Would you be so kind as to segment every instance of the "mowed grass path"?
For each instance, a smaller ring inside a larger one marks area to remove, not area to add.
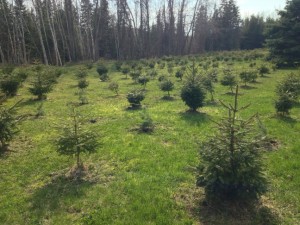
[[[108,72],[111,80],[119,82],[121,95],[117,96],[107,88],[109,82],[100,82],[94,66],[89,72],[88,78],[89,84],[86,93],[89,104],[77,107],[84,118],[86,127],[99,134],[101,145],[95,154],[83,155],[82,159],[91,173],[92,179],[74,183],[63,176],[75,163],[75,159],[58,155],[53,142],[60,132],[57,128],[68,122],[68,103],[78,101],[75,73],[79,65],[64,67],[65,73],[61,76],[43,106],[46,115],[40,118],[28,117],[20,126],[20,132],[11,144],[12,151],[0,157],[0,224],[126,224],[130,225],[155,224],[259,224],[255,221],[222,217],[214,219],[206,218],[196,215],[198,202],[193,200],[195,189],[195,169],[198,163],[198,155],[199,143],[214,133],[213,125],[210,119],[217,120],[222,116],[226,116],[226,111],[219,105],[207,103],[197,114],[186,113],[187,108],[180,98],[180,89],[183,83],[172,77],[176,88],[171,93],[175,100],[169,101],[163,100],[164,93],[159,90],[157,78],[146,85],[146,97],[143,102],[156,126],[155,131],[151,134],[138,133],[135,129],[141,121],[141,110],[127,110],[129,105],[126,99],[127,92],[135,88],[142,88],[130,79],[112,69]],[[277,117],[274,110],[275,88],[278,81],[293,70],[278,70],[269,74],[267,78],[259,78],[257,83],[250,84],[254,89],[241,89],[240,105],[251,103],[250,107],[240,115],[245,118],[257,112],[268,131],[269,135],[279,141],[279,149],[264,153],[267,176],[270,182],[270,190],[264,198],[265,203],[280,217],[280,224],[300,224],[300,107],[296,106],[288,118]],[[19,114],[35,114],[40,103],[34,100],[28,91],[32,77],[30,77],[19,91],[19,96],[8,100],[7,104],[12,104],[19,99],[23,99],[19,109]],[[217,84],[215,98],[232,103],[232,96],[226,94],[227,88]],[[233,69],[239,71],[249,67],[249,62],[234,62]],[[157,68],[158,74],[167,74],[167,68],[162,70]],[[106,66],[113,68],[113,62],[105,61]],[[226,65],[220,62],[219,71]],[[89,119],[95,119],[97,123],[90,123]],[[263,62],[256,60],[258,66]]]

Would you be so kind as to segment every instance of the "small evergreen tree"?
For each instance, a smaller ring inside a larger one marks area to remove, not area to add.
[[[240,77],[243,82],[244,82],[244,86],[247,87],[247,83],[248,83],[256,79],[255,76],[257,74],[251,71],[243,71],[240,73]]]
[[[294,74],[292,73],[288,75],[277,85],[276,89],[276,93],[278,97],[276,101],[275,102],[275,108],[277,113],[280,114],[284,115],[289,114],[289,112],[292,108],[297,100],[300,94],[300,74]]]
[[[263,169],[261,159],[261,138],[253,127],[253,121],[257,115],[252,116],[247,120],[238,119],[237,113],[247,107],[238,108],[238,86],[236,89],[234,105],[221,103],[229,112],[228,117],[224,118],[220,122],[216,122],[218,132],[202,145],[200,151],[200,162],[198,170],[197,186],[204,187],[207,200],[212,202],[217,201],[232,201],[245,202],[258,199],[266,191],[267,183],[266,179],[263,174]]]
[[[109,78],[108,74],[108,70],[107,67],[102,64],[101,64],[97,67],[97,71],[99,75],[101,81],[107,81]]]
[[[23,84],[27,78],[28,77],[28,73],[24,70],[22,69],[18,69],[20,70],[15,70],[13,74],[13,78],[16,80],[21,84]]]
[[[13,106],[8,108],[1,103],[3,103],[5,99],[3,97],[0,101],[0,144],[1,144],[0,148],[0,152],[6,151],[9,143],[17,133],[18,132],[17,125],[22,119],[22,117],[17,117],[16,114],[16,109],[20,101],[18,102]]]
[[[140,108],[141,104],[141,101],[143,101],[145,97],[145,95],[143,91],[141,90],[134,90],[130,92],[127,95],[127,99],[130,104],[131,104],[131,108],[133,109],[138,108]]]
[[[149,71],[147,75],[150,77],[152,78],[150,79],[154,79],[157,75],[157,71],[153,69]]]
[[[76,74],[77,79],[85,79],[87,76],[88,75],[86,70],[82,68],[81,68],[76,72],[75,76]]]
[[[116,61],[115,63],[115,67],[116,71],[121,71],[122,69],[122,64],[124,64],[120,61]]]
[[[130,74],[130,76],[132,79],[133,81],[134,79],[134,83],[137,83],[138,81],[139,76],[140,78],[140,72],[136,71],[132,71]]]
[[[229,86],[232,93],[233,93],[233,87],[237,85],[236,77],[234,76],[230,70],[224,71],[224,73],[225,73],[221,81],[221,84],[224,86]]]
[[[15,66],[10,64],[5,65],[2,69],[2,73],[7,75],[11,75],[15,69]]]
[[[283,94],[278,97],[278,100],[275,101],[275,107],[276,111],[278,114],[282,114],[284,117],[287,113],[288,115],[291,108],[292,110],[293,105],[293,102],[290,97],[290,96],[287,95],[287,94]]]
[[[50,92],[52,89],[52,82],[48,80],[40,73],[38,73],[31,85],[33,85],[29,88],[29,92],[37,97],[38,100],[41,100],[46,98],[46,94]]]
[[[20,83],[16,78],[12,77],[13,78],[6,78],[2,81],[1,82],[1,89],[3,93],[7,96],[14,96],[16,95],[20,85]]]
[[[206,73],[206,75],[213,83],[217,83],[218,81],[218,71],[214,69],[209,71]]]
[[[174,83],[170,80],[164,80],[160,82],[159,86],[162,91],[167,92],[168,96],[169,98],[170,96],[170,90],[171,92],[174,88]]]
[[[178,70],[175,74],[175,77],[180,79],[182,82],[182,80],[184,73],[182,70]]]
[[[115,92],[117,96],[119,92],[119,84],[118,83],[114,81],[115,82],[112,82],[109,84],[108,89],[114,92],[114,94]]]
[[[102,64],[100,64],[97,68],[97,72],[100,76],[104,74],[107,74],[108,72],[108,70],[106,66]]]
[[[79,89],[86,89],[87,88],[89,84],[87,80],[85,79],[80,79],[79,81],[78,79],[78,84],[77,85]]]
[[[121,68],[121,71],[124,76],[125,74],[125,79],[127,79],[127,76],[130,71],[130,68],[127,66],[125,66]]]
[[[264,77],[266,75],[264,74],[269,74],[270,73],[270,69],[265,65],[261,65],[258,69],[258,71],[261,77]]]
[[[279,96],[287,95],[292,99],[297,100],[297,99],[300,95],[300,73],[296,74],[292,73],[288,75],[277,85],[276,91]]]
[[[85,91],[89,84],[85,78],[81,78],[83,79],[78,80],[78,85],[77,85],[79,89],[78,95],[79,99],[81,105],[88,104],[88,100],[86,96],[86,91]]]
[[[96,152],[99,143],[95,132],[90,131],[83,128],[83,124],[80,116],[74,107],[70,116],[71,120],[71,125],[67,125],[62,128],[62,134],[57,138],[55,143],[57,147],[57,153],[64,155],[76,156],[76,164],[77,168],[83,168],[83,164],[80,157],[81,153],[92,153]]]
[[[210,93],[211,97],[211,102],[214,102],[214,90],[213,77],[208,75],[205,76],[201,78],[201,82],[206,91]]]
[[[201,83],[200,78],[200,77],[196,75],[197,70],[196,69],[194,60],[192,66],[190,69],[190,75],[188,76],[186,81],[181,90],[181,97],[187,106],[189,106],[190,110],[195,111],[200,107],[202,107],[204,103],[205,97],[205,91]]]
[[[150,80],[149,77],[144,75],[145,76],[141,76],[138,78],[138,82],[142,85],[143,85],[144,91],[145,89],[147,84]]]
[[[153,132],[153,131],[155,127],[152,119],[149,114],[146,110],[145,108],[141,114],[142,123],[140,125],[140,131],[143,132],[147,133],[152,132]]]

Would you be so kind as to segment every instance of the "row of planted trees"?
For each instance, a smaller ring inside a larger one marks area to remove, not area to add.
[[[238,87],[236,87],[234,98],[234,104],[226,104],[221,101],[220,104],[228,110],[228,116],[220,121],[216,121],[217,131],[215,135],[211,137],[201,145],[200,156],[200,162],[198,170],[197,186],[204,187],[207,200],[211,203],[222,201],[252,202],[252,200],[257,200],[267,189],[267,184],[266,179],[263,175],[263,170],[261,156],[264,145],[265,133],[259,131],[253,128],[253,124],[258,115],[254,115],[246,120],[242,120],[238,115],[239,111],[247,108],[249,106],[239,107],[238,102]],[[73,107],[71,114],[72,123],[64,127],[63,131],[56,141],[57,151],[61,154],[72,155],[76,155],[76,174],[84,169],[80,156],[83,152],[91,153],[96,151],[99,144],[97,136],[92,131],[85,130],[75,107]],[[180,95],[183,101],[190,107],[191,111],[195,111],[204,105],[204,101],[208,87],[212,87],[212,82],[217,80],[216,74],[212,74],[204,76],[200,76],[194,61],[191,66],[187,67],[184,83],[182,87]],[[15,116],[15,106],[8,108],[1,106],[1,117],[2,129],[0,135],[1,146],[2,150],[6,149],[8,143],[12,138],[15,133],[16,125],[22,118]],[[281,97],[296,100],[299,95],[300,85],[300,79],[299,75],[291,74],[284,79],[277,87],[277,92],[280,100],[276,102],[276,108],[278,112],[286,113],[289,109],[284,108],[284,110],[278,107]],[[49,92],[52,86],[56,81],[57,77],[60,73],[55,76],[47,76],[40,66],[36,66],[33,71],[37,74],[29,90],[41,100],[45,98],[45,94]],[[136,90],[128,93],[127,98],[133,109],[141,107],[141,101],[145,98],[144,90]],[[88,84],[86,78],[88,73],[84,70],[79,70],[76,75],[80,92],[79,96],[84,96],[84,91]],[[162,90],[171,91],[174,86],[171,80],[162,77],[159,84]],[[153,124],[150,116],[144,113],[144,119],[141,129],[148,131],[149,129],[153,130]],[[97,67],[97,71],[102,81],[107,80],[109,70],[105,66],[101,65]],[[138,76],[137,81],[143,85],[147,84],[145,77]],[[232,75],[230,71],[226,71],[223,77],[223,81],[226,76]],[[111,89],[118,90],[117,86],[110,83]],[[239,76],[244,77],[246,72],[242,72]],[[86,104],[88,101],[81,101],[81,104]],[[262,74],[267,70],[260,69]],[[250,73],[251,80],[254,74]],[[183,75],[175,75],[181,78]],[[237,84],[233,83],[231,87]]]

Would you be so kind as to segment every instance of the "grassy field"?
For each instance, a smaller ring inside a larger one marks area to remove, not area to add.
[[[155,123],[155,130],[152,134],[138,133],[135,128],[141,123],[141,110],[128,110],[129,103],[125,97],[129,90],[142,87],[115,70],[113,61],[101,61],[110,68],[109,72],[110,80],[119,82],[121,93],[117,96],[108,89],[109,82],[101,82],[96,71],[97,62],[88,72],[89,85],[86,92],[89,103],[77,108],[84,117],[86,127],[98,134],[101,145],[95,154],[83,155],[84,164],[88,167],[89,175],[80,182],[71,181],[65,175],[75,163],[75,158],[58,155],[55,148],[54,141],[60,133],[58,127],[68,122],[69,109],[67,103],[78,102],[76,72],[83,65],[69,65],[62,68],[64,72],[43,105],[45,115],[39,118],[28,116],[20,125],[20,131],[10,145],[10,151],[0,156],[0,224],[118,224],[122,225],[161,224],[199,224],[203,225],[224,224],[300,224],[300,105],[293,108],[289,116],[285,118],[276,116],[274,105],[276,83],[292,71],[300,73],[298,69],[274,70],[264,78],[258,78],[257,82],[248,84],[253,88],[241,89],[240,105],[251,103],[250,107],[239,116],[246,118],[252,114],[258,113],[270,136],[277,141],[277,148],[264,153],[264,159],[266,174],[270,183],[269,191],[262,199],[260,208],[241,213],[237,215],[225,210],[215,210],[202,204],[203,190],[195,188],[195,169],[198,163],[198,155],[199,143],[215,132],[210,119],[217,120],[226,115],[226,111],[218,104],[211,104],[207,95],[207,104],[196,113],[188,113],[187,108],[180,98],[181,81],[171,75],[176,87],[171,93],[173,100],[163,100],[164,93],[159,89],[157,77],[162,74],[168,74],[167,66],[161,70],[159,64],[154,65],[159,75],[146,85],[146,97],[143,103]],[[268,64],[263,58],[255,56],[256,52],[234,52],[196,57],[196,64],[213,61],[218,62],[219,80],[221,80],[223,68],[230,67],[237,72],[250,68],[249,64],[255,62],[257,67],[262,64]],[[5,104],[10,105],[23,98],[18,114],[35,115],[40,104],[27,90],[34,76],[32,74],[23,85],[17,96],[8,100]],[[225,94],[230,90],[219,83],[215,87],[215,98],[228,102],[234,101],[232,95]],[[176,62],[191,63],[192,58],[167,58],[159,63],[173,63],[175,73],[177,67]],[[143,72],[150,68],[143,65]],[[97,123],[89,123],[92,118]]]

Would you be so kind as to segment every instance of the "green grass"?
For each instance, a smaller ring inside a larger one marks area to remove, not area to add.
[[[300,108],[296,105],[287,119],[276,116],[274,108],[274,92],[277,82],[292,70],[278,70],[269,74],[267,78],[259,78],[257,83],[249,85],[254,89],[241,89],[240,105],[252,104],[241,116],[246,117],[258,112],[271,137],[278,141],[279,149],[264,153],[264,160],[266,167],[266,175],[270,183],[270,189],[262,201],[262,208],[237,216],[225,211],[216,211],[202,205],[203,191],[195,188],[195,168],[198,163],[198,155],[199,143],[214,132],[210,119],[217,120],[226,114],[225,110],[219,105],[208,103],[195,114],[186,112],[187,108],[180,98],[181,81],[172,76],[176,88],[171,93],[175,100],[169,101],[161,99],[165,94],[159,88],[157,79],[151,81],[146,85],[147,93],[143,104],[148,110],[155,124],[155,131],[150,134],[139,133],[134,130],[141,122],[141,110],[127,110],[129,104],[126,99],[127,92],[133,89],[142,87],[120,73],[113,70],[113,61],[104,61],[110,68],[110,79],[118,82],[120,86],[120,96],[116,95],[108,89],[109,82],[100,82],[96,70],[96,65],[89,71],[88,80],[90,84],[86,91],[89,104],[80,106],[79,110],[86,120],[85,126],[99,134],[101,145],[95,154],[81,156],[91,174],[91,178],[78,182],[68,180],[64,175],[75,163],[75,159],[58,155],[53,142],[60,132],[57,128],[68,121],[68,102],[78,102],[75,73],[79,66],[75,65],[63,68],[64,72],[44,103],[45,116],[39,118],[29,117],[20,125],[20,131],[11,144],[10,151],[0,157],[0,224],[131,224],[204,224],[300,224],[300,194],[299,190],[300,180]],[[34,100],[28,91],[32,74],[19,91],[19,96],[9,99],[6,104],[10,105],[20,99],[24,99],[19,108],[19,114],[35,114],[40,103]],[[250,61],[259,64],[266,63],[259,59],[248,61],[237,59],[252,52],[225,53],[218,54],[235,58],[233,67],[236,72],[249,67]],[[232,103],[232,96],[224,94],[230,90],[217,83],[215,98]],[[167,73],[167,66],[162,70],[156,65],[158,75]],[[220,61],[218,71],[227,66],[225,62]],[[97,123],[91,124],[89,119],[95,119]],[[208,55],[210,59],[216,57]]]

